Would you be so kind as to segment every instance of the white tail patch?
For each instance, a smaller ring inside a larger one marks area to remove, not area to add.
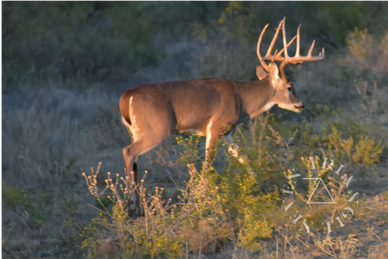
[[[130,129],[132,126],[127,122],[123,116],[121,116],[122,123],[123,123],[126,128]]]
[[[131,96],[129,103],[129,114],[131,121],[132,125],[130,125],[123,119],[125,125],[129,130],[132,134],[134,142],[142,138],[143,135],[139,128],[136,120],[136,116],[134,113],[133,100],[134,96]]]
[[[136,117],[133,112],[132,101],[133,103],[133,96],[131,96],[129,104],[129,114],[131,119],[132,125],[133,128],[134,126],[137,130],[138,128],[136,124]]]

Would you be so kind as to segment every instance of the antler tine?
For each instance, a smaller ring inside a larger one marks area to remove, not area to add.
[[[317,61],[322,59],[325,57],[324,48],[322,48],[322,52],[317,56],[312,56],[312,52],[315,44],[315,39],[312,43],[306,56],[301,56],[300,53],[300,31],[301,25],[299,25],[297,32],[296,38],[297,40],[296,52],[294,57],[289,57],[288,54],[287,48],[290,44],[286,44],[286,35],[285,22],[285,18],[283,21],[283,42],[285,47],[284,50],[284,59],[280,65],[279,68],[283,81],[285,82],[287,81],[287,77],[285,75],[284,69],[285,65],[289,64],[289,63],[293,64],[302,63],[306,61]],[[281,50],[277,55],[281,54]]]
[[[286,60],[289,56],[288,57],[288,52],[287,45],[286,36],[285,21],[286,17],[284,17],[283,21],[282,19],[283,27],[283,37],[284,53],[284,59]]]
[[[314,47],[315,43],[315,41],[314,39],[309,49],[308,54],[308,55],[306,56],[311,57],[312,51]]]
[[[272,49],[277,39],[280,29],[282,25],[282,20],[279,24],[274,36],[268,49],[266,54],[264,58],[265,60],[265,57],[271,57],[272,60],[271,51],[272,53]],[[276,56],[275,54],[274,56]]]
[[[263,29],[258,40],[257,49],[257,55],[262,66],[267,72],[269,69],[268,65],[266,64],[262,57],[260,53],[260,47],[262,39],[263,36],[265,32],[269,25],[268,23]]]
[[[284,59],[281,64],[279,68],[281,75],[282,78],[285,83],[287,80],[287,78],[284,71],[284,67],[286,63],[289,58],[288,54],[288,50],[287,46],[286,37],[285,18],[284,16],[283,23],[283,36],[284,54]]]
[[[277,55],[277,50],[275,50],[275,52],[273,56],[272,57],[271,62],[274,62]]]
[[[297,40],[296,55],[294,56],[300,56],[300,33],[301,23],[298,27],[297,32]]]
[[[283,49],[277,53],[276,61],[283,61],[284,59],[285,58],[279,56],[284,52],[285,48],[283,46]],[[294,36],[290,42],[288,42],[287,47],[287,48],[294,42],[297,37],[298,36]]]
[[[279,61],[283,61],[284,59],[285,58],[281,57],[282,52],[283,54],[284,48],[278,53],[276,51],[274,55],[271,55],[272,50],[278,37],[280,30],[283,25],[285,17],[279,24],[276,30],[275,34],[267,51],[264,57],[261,56],[260,51],[260,47],[263,36],[265,32],[269,25],[268,23],[263,29],[262,33],[261,33],[258,41],[257,50],[257,54],[261,64],[267,72],[269,68],[265,61],[272,61],[270,62]],[[295,37],[288,43],[287,48],[295,39]]]

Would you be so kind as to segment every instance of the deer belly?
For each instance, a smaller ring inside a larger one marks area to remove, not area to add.
[[[189,134],[201,136],[205,136],[204,132],[202,130],[194,129],[186,128],[188,129],[180,129],[176,131],[180,134]]]

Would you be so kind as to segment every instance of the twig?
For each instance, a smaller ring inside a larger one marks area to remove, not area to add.
[[[374,234],[377,238],[383,245],[388,251],[388,246],[384,244],[384,243],[380,238],[375,232],[372,231],[374,230],[369,230],[370,232]]]

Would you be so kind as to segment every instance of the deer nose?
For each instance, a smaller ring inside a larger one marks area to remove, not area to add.
[[[304,109],[304,105],[303,102],[298,103],[300,104],[294,105],[295,108],[299,110],[303,110]]]

